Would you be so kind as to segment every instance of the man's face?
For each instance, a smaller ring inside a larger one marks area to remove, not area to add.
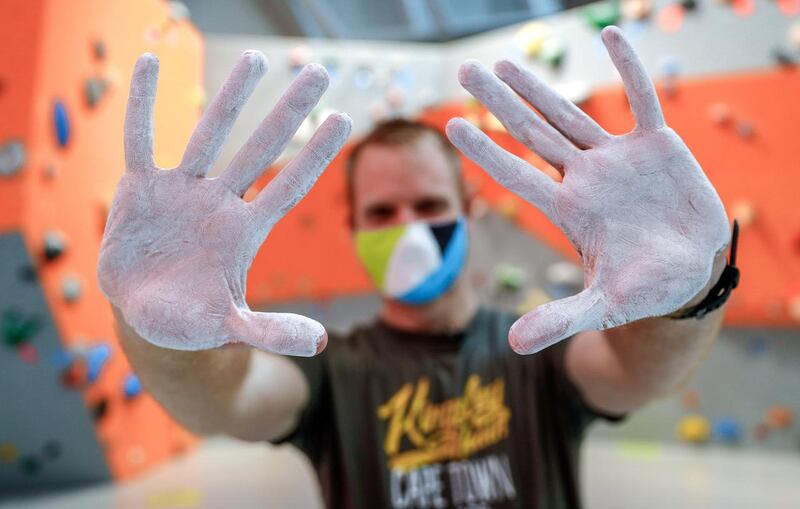
[[[356,230],[366,230],[407,223],[416,220],[424,220],[430,222],[443,222],[455,219],[464,212],[464,205],[457,180],[439,143],[433,136],[425,136],[408,146],[393,146],[371,145],[365,147],[359,156],[353,178],[353,225]]]

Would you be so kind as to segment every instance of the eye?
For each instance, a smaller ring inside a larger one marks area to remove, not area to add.
[[[429,197],[416,201],[414,207],[416,213],[421,216],[433,216],[441,214],[449,210],[449,204],[445,199],[437,197]]]
[[[396,209],[394,206],[387,204],[376,204],[368,207],[365,213],[367,219],[372,222],[385,222],[392,219],[396,213]]]

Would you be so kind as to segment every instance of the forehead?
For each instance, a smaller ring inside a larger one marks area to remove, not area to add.
[[[431,136],[424,136],[410,144],[398,146],[378,145],[369,145],[359,154],[353,176],[353,189],[356,201],[361,206],[375,201],[412,199],[416,196],[435,194],[457,197],[459,192],[457,178],[438,140]]]

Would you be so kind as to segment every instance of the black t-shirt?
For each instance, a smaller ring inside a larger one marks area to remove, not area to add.
[[[314,358],[293,358],[307,378],[311,389],[310,400],[295,431],[281,441],[291,442],[308,455],[317,470],[326,504],[331,508],[460,508],[464,509],[503,508],[580,508],[577,465],[580,444],[587,426],[596,416],[604,417],[587,406],[565,372],[564,354],[568,339],[535,355],[521,356],[510,350],[506,335],[516,316],[482,308],[462,334],[430,335],[397,331],[378,321],[355,329],[346,337],[332,337],[324,353]]]

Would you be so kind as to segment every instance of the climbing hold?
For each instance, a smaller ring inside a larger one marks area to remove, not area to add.
[[[752,202],[744,200],[740,200],[733,203],[730,208],[732,218],[736,220],[740,226],[745,227],[750,225],[755,222],[758,216],[757,210],[755,206]]]
[[[108,83],[105,79],[96,77],[86,79],[84,86],[84,96],[88,107],[92,108],[96,106],[105,94],[108,88]]]
[[[76,389],[82,387],[86,382],[86,367],[84,362],[74,362],[68,366],[62,372],[60,376],[60,382],[62,386],[68,389]]]
[[[187,5],[180,1],[169,1],[169,17],[172,22],[178,22],[190,18],[190,11]]]
[[[17,346],[17,352],[20,358],[27,364],[31,365],[37,363],[39,358],[38,351],[35,346],[29,343],[23,343]]]
[[[107,399],[103,398],[93,405],[92,406],[92,418],[96,421],[100,420],[106,416],[108,409],[109,403]]]
[[[552,300],[549,294],[540,288],[534,288],[529,290],[523,300],[516,308],[516,311],[520,316],[531,311],[537,307]]]
[[[101,40],[95,40],[92,44],[92,54],[96,60],[101,61],[105,59],[107,54],[107,49],[105,43]]]
[[[12,444],[8,442],[0,443],[0,462],[5,463],[11,463],[15,461],[17,457],[17,451],[16,447]]]
[[[672,77],[677,77],[680,73],[680,63],[677,57],[670,55],[661,59],[660,64],[661,73],[665,76]]]
[[[697,0],[681,0],[680,3],[684,10],[688,12],[690,11],[694,11],[697,7]]]
[[[764,421],[769,427],[776,429],[784,429],[789,427],[793,424],[794,418],[794,412],[789,406],[777,405],[768,408],[765,414]]]
[[[691,410],[698,408],[700,400],[698,392],[694,390],[688,390],[683,393],[681,400],[682,405],[684,409]]]
[[[63,102],[59,101],[54,102],[53,118],[56,140],[59,146],[64,147],[67,145],[70,137],[70,128],[68,115],[66,107]]]
[[[131,399],[141,394],[142,388],[139,378],[134,374],[129,374],[126,378],[123,385],[124,394],[127,399]]]
[[[559,69],[562,65],[566,55],[567,47],[561,39],[554,37],[549,37],[542,45],[539,55],[539,59],[549,65],[553,69]]]
[[[289,51],[289,56],[288,54],[290,68],[293,72],[297,73],[307,64],[311,61],[312,55],[312,51],[309,46],[303,44],[292,47]]]
[[[731,119],[731,113],[730,109],[728,105],[724,103],[717,102],[710,105],[708,111],[709,116],[714,123],[721,125],[725,125],[729,123]]]
[[[766,424],[762,422],[756,425],[753,430],[753,435],[755,439],[760,441],[764,440],[769,437],[771,431],[770,427]]]
[[[677,427],[677,436],[683,441],[691,443],[702,443],[707,442],[710,436],[711,430],[710,424],[705,417],[698,415],[690,415],[681,419]]]
[[[71,366],[75,359],[74,355],[71,351],[61,348],[55,353],[49,357],[49,364],[58,370],[65,370]]]
[[[53,230],[47,230],[43,236],[43,252],[44,258],[48,261],[54,260],[62,255],[66,249],[66,243],[64,237],[60,232]]]
[[[551,30],[549,26],[541,22],[530,22],[522,26],[516,33],[514,37],[516,45],[527,57],[532,58],[538,57],[540,51],[545,41],[551,36]]]
[[[26,161],[26,152],[24,144],[20,141],[16,140],[12,140],[0,146],[0,176],[8,177],[17,173],[24,165]]]
[[[525,279],[525,270],[517,266],[508,264],[502,264],[495,267],[494,271],[496,286],[498,289],[506,291],[517,291],[523,286]]]
[[[44,457],[49,460],[55,460],[61,457],[62,452],[62,448],[59,442],[55,440],[49,440],[44,446],[42,452]]]
[[[800,295],[794,295],[788,299],[787,306],[787,311],[790,317],[796,321],[800,322]]]
[[[741,120],[737,123],[736,128],[737,134],[741,137],[745,139],[751,139],[754,135],[754,129],[753,124],[746,120]]]
[[[334,56],[328,56],[323,60],[322,64],[328,72],[331,82],[337,79],[339,75],[339,71],[341,66],[340,60]]]
[[[47,179],[51,180],[58,176],[58,166],[52,163],[49,163],[42,166],[42,176]]]
[[[496,206],[498,212],[506,218],[510,220],[514,220],[518,214],[520,205],[517,197],[513,195],[508,195],[497,201]]]
[[[548,283],[557,284],[565,284],[575,286],[582,286],[584,281],[583,269],[574,263],[567,261],[561,261],[550,264],[545,271],[545,277]]]
[[[41,327],[39,320],[34,317],[25,318],[22,313],[14,309],[9,309],[4,312],[0,323],[0,327],[4,341],[8,346],[15,347],[31,340]]]
[[[608,26],[616,24],[620,17],[620,9],[617,1],[603,1],[595,3],[583,8],[581,11],[586,21],[595,29],[600,30]]]
[[[40,471],[41,464],[37,458],[33,456],[26,456],[20,459],[20,467],[26,475],[34,475]]]
[[[106,344],[99,344],[90,349],[90,350],[86,356],[87,372],[87,381],[90,383],[94,383],[98,378],[103,368],[111,355],[111,348]]]
[[[372,87],[375,83],[375,74],[371,66],[362,63],[353,73],[353,83],[355,87],[361,90],[366,90]]]
[[[76,276],[67,276],[62,279],[61,286],[61,291],[62,297],[66,302],[71,303],[79,299],[82,293],[82,285]]]
[[[622,0],[620,5],[621,9],[621,14],[624,19],[631,21],[640,21],[649,17],[652,11],[652,4],[650,0]]]
[[[685,8],[679,3],[670,3],[660,9],[656,17],[657,24],[663,32],[670,34],[678,32],[682,27],[685,16]]]
[[[731,417],[721,417],[714,420],[712,434],[715,441],[725,444],[735,444],[740,442],[742,437],[742,426],[737,420]]]
[[[787,17],[793,17],[800,13],[800,0],[777,0],[776,3],[780,11]]]
[[[37,270],[32,264],[26,264],[18,268],[17,274],[20,279],[25,282],[30,283],[36,282],[37,276]]]
[[[772,55],[776,63],[784,67],[794,67],[797,63],[797,59],[795,55],[789,50],[783,47],[780,46],[773,48]]]
[[[787,33],[787,40],[791,47],[797,51],[800,51],[800,21],[797,21],[792,24]]]
[[[752,356],[760,356],[766,353],[768,348],[766,341],[763,337],[759,336],[753,336],[748,339],[746,347],[747,353]]]

